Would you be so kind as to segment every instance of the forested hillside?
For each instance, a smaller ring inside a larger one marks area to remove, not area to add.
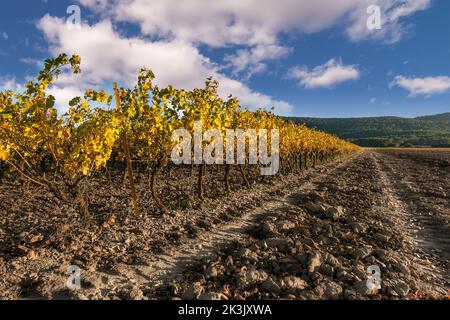
[[[346,118],[308,118],[294,117],[289,119],[299,123],[305,123],[310,127],[315,127],[321,130],[332,133],[338,136],[361,146],[370,147],[426,146],[437,147],[450,147],[450,113],[446,113],[436,115],[413,118],[389,117]]]

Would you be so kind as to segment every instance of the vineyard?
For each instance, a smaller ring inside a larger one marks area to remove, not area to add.
[[[80,57],[62,54],[55,59],[48,59],[36,80],[27,83],[23,92],[0,92],[0,155],[2,175],[9,174],[15,175],[25,189],[29,183],[50,190],[60,201],[69,201],[77,207],[83,222],[87,224],[90,220],[89,205],[82,187],[83,181],[92,176],[106,174],[113,168],[124,167],[124,180],[130,186],[131,205],[133,212],[139,211],[139,205],[133,171],[149,172],[148,187],[151,191],[154,202],[162,213],[168,214],[167,205],[160,195],[158,188],[158,178],[162,171],[172,172],[175,165],[169,160],[177,142],[172,139],[173,130],[183,128],[193,133],[196,121],[201,123],[203,129],[215,129],[225,137],[227,129],[279,130],[280,138],[279,148],[281,168],[280,174],[288,174],[329,160],[343,154],[358,150],[356,146],[328,134],[283,120],[270,112],[262,110],[252,112],[241,107],[237,98],[230,97],[225,101],[217,95],[218,82],[208,78],[205,88],[197,88],[191,91],[171,87],[160,88],[153,83],[155,77],[151,70],[142,69],[138,75],[136,87],[130,89],[114,87],[115,99],[105,91],[88,90],[83,97],[71,99],[68,113],[59,116],[54,97],[47,93],[48,87],[52,85],[64,68],[70,67],[74,74],[80,72]],[[205,196],[204,183],[208,171],[223,172],[223,188],[226,193],[231,191],[230,175],[238,170],[247,188],[253,183],[248,176],[257,169],[247,161],[236,165],[226,163],[221,155],[213,165],[196,164],[197,176],[196,198],[203,200]],[[238,144],[234,139],[225,144]],[[189,169],[193,175],[194,165]]]
[[[0,92],[0,299],[109,299],[258,300],[277,299],[300,300],[340,299],[447,299],[450,286],[450,251],[448,218],[450,153],[446,150],[366,150],[330,134],[286,120],[265,109],[251,111],[240,104],[237,97],[220,98],[218,81],[206,79],[205,87],[186,90],[169,86],[157,87],[153,72],[144,68],[138,73],[136,86],[129,88],[113,86],[104,90],[87,90],[83,97],[73,97],[64,115],[49,91],[62,73],[80,73],[80,57],[62,55],[46,61],[43,70],[21,90]],[[368,267],[375,267],[381,272],[382,284],[376,288],[368,285]],[[79,267],[81,278],[78,289],[68,287],[68,272]],[[194,144],[185,144],[185,136],[176,134],[181,130],[194,140]],[[279,164],[275,171],[265,170],[276,157]],[[229,132],[255,132],[248,135],[230,135]],[[199,139],[197,130],[199,126],[207,132]],[[173,159],[181,156],[188,161],[177,162]]]

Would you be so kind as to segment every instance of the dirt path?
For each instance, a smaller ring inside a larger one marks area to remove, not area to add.
[[[405,213],[404,220],[408,230],[414,238],[419,252],[423,257],[434,261],[437,271],[441,277],[450,283],[450,210],[450,196],[445,193],[450,187],[450,173],[446,167],[440,167],[434,162],[425,162],[420,159],[402,158],[389,154],[376,153],[374,156],[381,172],[381,178],[384,182],[389,195]]]

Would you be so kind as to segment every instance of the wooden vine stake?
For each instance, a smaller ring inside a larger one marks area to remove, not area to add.
[[[132,198],[132,202],[133,212],[136,213],[137,211],[137,195],[135,186],[134,181],[132,168],[131,155],[129,143],[126,130],[124,130],[122,134],[123,149],[125,153],[126,158],[126,162],[127,174],[130,184]],[[117,109],[122,112],[121,104],[120,99],[117,83],[113,83]]]

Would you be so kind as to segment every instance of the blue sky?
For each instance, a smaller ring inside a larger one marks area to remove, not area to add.
[[[64,111],[65,102],[89,87],[99,88],[111,86],[111,82],[118,81],[125,85],[132,85],[137,71],[144,66],[154,69],[159,85],[171,84],[188,88],[201,85],[209,75],[218,78],[222,85],[221,93],[225,96],[231,93],[240,98],[243,105],[253,108],[274,105],[277,113],[287,115],[335,117],[390,115],[412,117],[421,115],[450,112],[450,27],[450,2],[445,0],[372,0],[310,1],[288,0],[273,1],[255,0],[226,1],[186,0],[83,0],[73,1],[51,0],[3,0],[0,15],[0,83],[1,89],[16,89],[37,73],[43,59],[63,52],[80,54],[82,59],[82,75],[74,77],[65,73],[51,91]],[[381,30],[367,30],[366,23],[369,16],[365,10],[371,4],[380,5],[382,22]],[[81,28],[67,28],[67,7],[72,4],[79,5],[81,12]]]

